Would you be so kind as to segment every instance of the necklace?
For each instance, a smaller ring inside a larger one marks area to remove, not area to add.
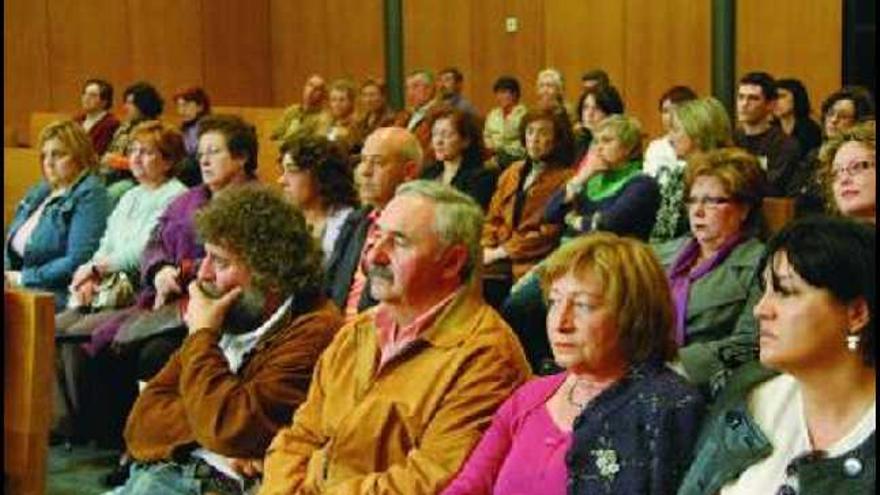
[[[566,395],[566,399],[569,404],[581,410],[599,393],[607,387],[608,383],[600,383],[590,382],[577,377],[570,387]],[[574,398],[574,391],[578,388],[583,388],[587,393],[587,398],[581,402],[576,401]]]

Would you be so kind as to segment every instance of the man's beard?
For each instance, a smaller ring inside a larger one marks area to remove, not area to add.
[[[252,286],[244,289],[240,295],[231,305],[225,314],[221,329],[222,333],[237,335],[247,333],[257,329],[264,321],[264,310],[266,306],[266,296],[264,291]],[[215,299],[220,297],[224,294],[212,284],[203,282],[199,285],[207,296]]]

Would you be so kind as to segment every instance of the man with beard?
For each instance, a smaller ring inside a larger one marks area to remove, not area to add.
[[[365,259],[372,295],[380,304],[346,324],[319,360],[307,398],[293,418],[293,424],[279,431],[266,454],[262,494],[319,493],[346,493],[421,494],[436,493],[453,477],[488,425],[496,409],[529,373],[521,347],[505,321],[483,301],[479,287],[480,241],[483,214],[479,205],[466,194],[434,181],[416,180],[401,185],[378,219],[375,240]]]
[[[197,279],[188,286],[190,298],[185,317],[189,335],[179,349],[140,394],[128,418],[125,434],[128,453],[134,460],[127,483],[115,490],[113,494],[231,494],[244,493],[250,481],[235,472],[236,458],[261,458],[275,432],[290,420],[291,415],[305,398],[314,365],[342,322],[338,310],[322,293],[321,255],[309,232],[302,214],[275,192],[263,186],[244,186],[220,193],[196,215],[196,229],[205,243],[206,254],[199,267]]]

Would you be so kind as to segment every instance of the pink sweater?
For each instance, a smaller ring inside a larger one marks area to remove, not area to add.
[[[545,404],[566,378],[566,372],[550,376],[537,378],[521,386],[497,411],[490,426],[460,471],[441,495],[479,495],[483,494],[550,495],[566,493],[567,470],[565,462],[565,455],[571,444],[571,433],[561,431],[551,418]]]

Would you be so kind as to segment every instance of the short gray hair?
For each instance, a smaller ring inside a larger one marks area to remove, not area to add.
[[[537,80],[538,84],[542,79],[552,79],[555,84],[560,90],[560,92],[564,92],[564,78],[561,72],[557,69],[550,67],[552,68],[546,68],[542,70],[538,73]]]
[[[473,198],[451,186],[443,184],[437,181],[420,179],[406,182],[400,185],[396,190],[395,196],[409,195],[422,197],[432,202],[435,206],[434,230],[446,246],[464,245],[468,253],[468,258],[462,270],[462,281],[470,281],[476,271],[477,261],[481,259],[481,239],[484,217],[481,207]]]

